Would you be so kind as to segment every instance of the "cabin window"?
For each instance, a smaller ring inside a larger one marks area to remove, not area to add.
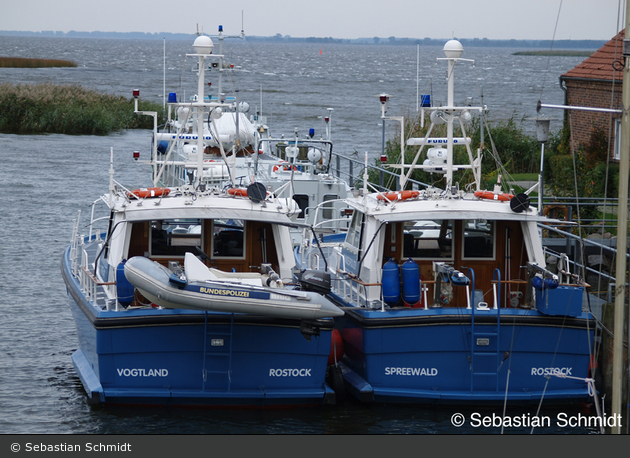
[[[212,226],[212,258],[217,259],[245,259],[245,221],[241,220],[228,219],[224,220],[214,219]]]
[[[180,257],[184,257],[186,252],[196,252],[196,247],[201,247],[202,243],[201,219],[170,219],[168,220],[159,220],[151,222],[150,242],[151,256]]]
[[[305,216],[305,212],[309,204],[309,199],[308,195],[298,194],[297,194],[292,197],[294,198],[300,209],[300,214],[296,217],[300,218],[304,218]]]
[[[325,219],[333,219],[334,215],[334,204],[334,200],[338,199],[338,195],[325,195],[323,198],[324,206],[323,204],[322,217]]]
[[[408,221],[404,223],[403,230],[403,258],[437,259],[453,259],[453,220],[420,220],[418,221]]]
[[[351,223],[346,236],[345,243],[359,250],[361,241],[361,232],[364,215],[360,212],[356,211],[353,214]]]
[[[483,220],[463,220],[463,242],[463,259],[494,259],[495,255],[495,239],[494,222]]]

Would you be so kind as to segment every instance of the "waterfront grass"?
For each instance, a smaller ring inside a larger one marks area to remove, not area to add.
[[[0,67],[5,68],[34,68],[67,67],[77,67],[77,63],[73,61],[56,59],[23,58],[19,57],[4,57],[0,56]]]
[[[546,51],[521,51],[513,53],[513,55],[522,56],[540,56],[563,57],[588,57],[593,54],[594,51],[572,50],[548,50]]]
[[[141,128],[150,130],[153,126],[153,118],[146,116],[139,116],[134,113],[133,99],[128,99],[122,96],[109,95],[85,88],[77,84],[69,85],[55,85],[51,83],[43,83],[31,85],[0,83],[0,104],[3,108],[0,114],[0,132],[19,134],[35,134],[46,133],[104,135],[114,131]],[[161,114],[163,110],[161,106],[152,102],[140,101],[139,110],[156,111]]]

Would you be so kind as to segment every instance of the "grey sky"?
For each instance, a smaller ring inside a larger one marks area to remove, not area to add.
[[[625,14],[619,0],[353,0],[210,0],[181,2],[170,0],[22,0],[4,2],[0,19],[0,30],[21,31],[56,31],[151,32],[194,33],[198,31],[214,34],[221,23],[228,35],[240,33],[242,16],[246,35],[270,36],[278,33],[295,37],[312,37],[355,38],[366,37],[439,38],[540,39],[553,39],[557,20],[556,39],[610,39],[623,27]]]

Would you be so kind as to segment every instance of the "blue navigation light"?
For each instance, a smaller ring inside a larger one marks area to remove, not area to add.
[[[219,25],[218,31],[221,32],[223,31],[223,26],[221,25]]]
[[[428,95],[421,95],[421,106],[424,107],[430,107],[431,105],[431,96],[427,94]]]
[[[176,93],[172,92],[168,94],[168,103],[177,103],[177,100]]]
[[[314,135],[315,134],[315,130],[312,128],[310,128],[309,131],[309,136],[312,138]]]

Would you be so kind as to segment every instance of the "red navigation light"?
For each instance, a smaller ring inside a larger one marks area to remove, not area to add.
[[[140,156],[140,152],[138,151],[133,151],[133,158],[136,162],[138,160]]]
[[[135,98],[139,98],[140,94],[140,93],[139,89],[134,89],[133,92],[133,97]]]
[[[326,123],[328,123],[330,118],[328,117],[326,117],[324,118]]]
[[[380,159],[382,163],[388,162],[387,161],[387,155],[384,155],[384,154],[380,156]]]
[[[380,102],[383,103],[387,102],[388,98],[388,96],[386,95],[381,95],[380,98]]]

